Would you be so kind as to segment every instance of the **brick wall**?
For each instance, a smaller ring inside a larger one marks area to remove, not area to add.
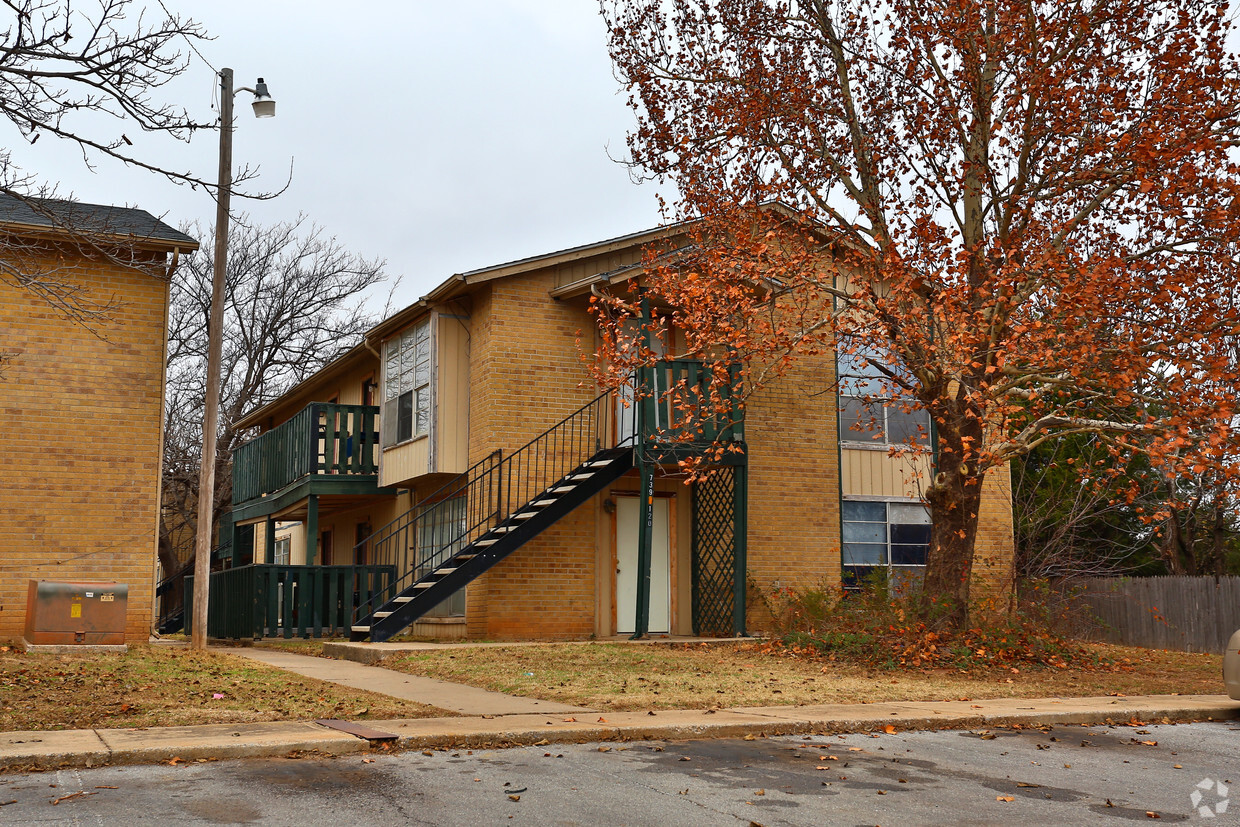
[[[471,316],[470,416],[470,463],[475,462],[497,447],[511,453],[597,395],[575,342],[579,330],[592,342],[591,320],[579,303],[553,301],[547,293],[554,286],[553,275],[546,271],[493,281],[476,296]],[[508,638],[583,638],[595,633],[596,579],[596,497],[532,540],[471,585],[467,597],[468,632],[471,637]]]
[[[831,358],[813,358],[796,362],[788,374],[753,397],[746,410],[746,439],[749,449],[748,528],[748,576],[760,591],[777,586],[812,587],[838,584],[840,577],[839,468],[835,393],[829,391],[834,380],[834,364]],[[751,613],[751,621],[761,627],[761,619]]]
[[[126,640],[146,641],[151,624],[159,494],[164,338],[167,283],[150,275],[103,263],[82,262],[60,273],[83,286],[91,300],[119,302],[109,317],[86,330],[20,289],[0,281],[0,351],[10,358],[0,371],[0,585],[0,640],[16,640],[23,634],[28,579],[113,580],[129,584]]]
[[[970,599],[975,610],[985,615],[1006,611],[1010,606],[1013,596],[1015,569],[1014,529],[1013,525],[1010,468],[1006,466],[990,473],[983,484],[972,574],[970,584]]]

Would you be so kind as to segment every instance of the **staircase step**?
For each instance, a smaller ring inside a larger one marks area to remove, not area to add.
[[[402,603],[406,603],[411,602],[414,598],[411,596],[398,596],[394,598],[394,602]]]
[[[608,459],[609,460],[598,460],[590,462],[584,463],[585,467],[600,467],[605,466],[611,464],[612,460]]]
[[[456,571],[456,567],[444,567],[446,568],[441,568],[434,571],[434,575],[439,576],[443,576],[451,573]]]
[[[531,503],[534,506],[545,506],[553,504],[558,500],[554,498],[549,499],[537,500]]]
[[[373,614],[373,618],[378,619],[384,618],[389,616],[393,613],[389,611],[375,611]]]
[[[517,529],[515,526],[499,526],[492,531],[503,533],[508,533]]]
[[[368,625],[351,625],[351,631],[356,632],[365,633],[369,633],[371,627]]]
[[[550,489],[551,493],[565,493],[573,490],[577,487],[574,485],[564,485],[566,486],[561,486]]]
[[[514,515],[513,519],[528,519],[534,516],[537,516],[537,512],[530,511],[532,512],[525,512]]]
[[[593,477],[593,472],[589,472],[585,473],[570,475],[566,479],[573,480],[582,480],[589,479]]]
[[[434,583],[424,582],[419,583],[415,583],[413,587],[417,589],[425,589],[429,588],[434,585]]]
[[[472,545],[486,547],[494,544],[498,541],[497,537],[496,539],[487,539],[475,541]],[[474,555],[465,555],[463,556],[458,556],[458,559],[467,559]]]
[[[466,554],[459,554],[454,558],[452,558],[456,561],[466,561],[474,558],[477,555],[470,553]],[[476,544],[488,545],[491,543],[497,541],[491,540],[493,541],[489,541]]]

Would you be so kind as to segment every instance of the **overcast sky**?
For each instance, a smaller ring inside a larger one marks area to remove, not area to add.
[[[169,9],[195,17],[216,39],[198,47],[211,65],[234,68],[237,86],[250,86],[262,75],[278,103],[277,118],[258,120],[251,115],[249,93],[238,93],[233,165],[261,165],[262,177],[255,188],[279,189],[294,163],[291,187],[269,203],[234,201],[233,208],[265,224],[305,214],[358,254],[386,259],[391,274],[403,277],[396,304],[412,302],[451,274],[619,235],[659,224],[654,184],[636,186],[619,163],[633,118],[610,68],[604,26],[593,0],[476,0],[470,3],[374,0],[345,4],[315,0],[164,0]],[[209,225],[215,214],[210,196],[101,160],[92,173],[75,150],[48,140],[14,153],[26,168],[82,201],[139,206],[175,225],[196,220]],[[214,179],[218,150],[217,133],[197,134],[190,145],[131,134],[143,156]],[[163,91],[201,119],[210,119],[217,81],[210,67],[196,57],[185,76]]]

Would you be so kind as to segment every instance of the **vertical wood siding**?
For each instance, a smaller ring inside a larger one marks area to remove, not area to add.
[[[1091,609],[1097,621],[1091,633],[1093,638],[1120,644],[1192,652],[1221,653],[1232,633],[1240,628],[1240,577],[1211,577],[1167,576],[1144,578],[1093,578],[1083,581],[1079,600]]]

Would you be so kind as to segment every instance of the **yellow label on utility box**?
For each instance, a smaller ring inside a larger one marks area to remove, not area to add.
[[[71,606],[71,618],[80,618],[82,615],[82,605],[79,603],[73,603]]]

